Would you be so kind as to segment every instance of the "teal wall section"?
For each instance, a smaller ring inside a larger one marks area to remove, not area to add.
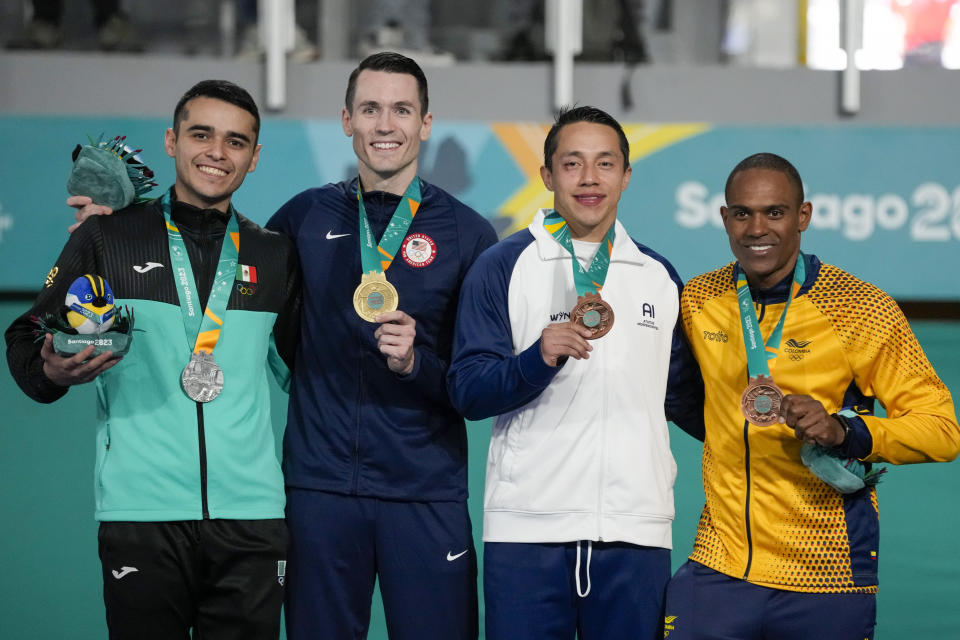
[[[93,520],[94,400],[93,386],[73,388],[62,400],[49,406],[37,405],[23,395],[6,372],[0,375],[2,413],[0,447],[0,515],[0,618],[3,637],[21,640],[86,640],[106,637],[96,545],[96,525]],[[956,552],[956,531],[960,529],[960,510],[955,497],[960,493],[960,470],[954,463],[891,468],[880,487],[881,536],[878,640],[901,640],[905,638],[954,638],[960,628],[960,579],[960,556]],[[674,528],[674,566],[678,566],[690,550],[703,498],[699,469],[700,445],[678,430],[673,430],[673,447],[679,468],[676,495],[677,517]],[[960,325],[953,323],[916,322],[913,326],[922,345],[948,387],[960,391]],[[482,494],[489,421],[469,424],[471,454],[470,505],[479,552],[482,520]],[[29,303],[4,302],[0,304],[0,327],[5,328]],[[370,640],[386,640],[382,609],[376,604],[372,622]],[[274,423],[281,429],[285,410],[285,397],[274,388]]]
[[[620,218],[635,238],[670,258],[684,280],[731,260],[718,211],[727,174],[741,158],[761,150],[781,153],[797,165],[814,208],[810,230],[805,234],[804,249],[857,274],[899,299],[960,301],[960,183],[955,168],[960,165],[960,127],[794,126],[696,126],[673,125],[624,125],[633,143],[633,178],[619,205]],[[53,264],[73,217],[64,202],[73,146],[91,136],[125,134],[131,144],[144,148],[142,159],[157,172],[157,182],[166,187],[173,181],[173,165],[161,147],[167,121],[154,118],[0,116],[0,137],[10,151],[0,155],[0,291],[34,291]],[[525,224],[537,204],[550,205],[534,197],[542,188],[537,167],[542,151],[543,128],[534,124],[438,121],[421,153],[420,174],[427,180],[443,187],[492,220],[499,231]],[[265,119],[261,131],[262,154],[257,171],[249,175],[234,200],[238,210],[261,224],[291,196],[304,189],[356,175],[356,157],[337,120]]]

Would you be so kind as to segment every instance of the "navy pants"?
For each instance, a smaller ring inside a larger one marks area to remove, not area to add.
[[[286,629],[288,640],[316,639],[349,640],[366,638],[369,625],[371,602],[375,583],[378,578],[390,640],[474,640],[478,637],[477,562],[466,502],[400,502],[298,489],[288,489],[287,520],[292,538],[287,569]]]
[[[583,542],[576,543],[506,543],[486,542],[484,548],[484,585],[486,640],[604,640],[653,640],[662,638],[664,594],[670,574],[670,553],[668,549],[645,547],[623,543]]]
[[[874,594],[833,593],[829,594],[807,593],[767,588],[719,573],[693,561],[688,561],[679,569],[669,585],[667,594],[665,639],[675,640],[872,640],[876,621],[876,603]]]

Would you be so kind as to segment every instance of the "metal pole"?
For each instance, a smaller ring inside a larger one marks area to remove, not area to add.
[[[294,13],[293,0],[259,0],[258,7],[261,39],[264,44],[266,65],[266,108],[273,110],[280,110],[286,106],[286,53],[292,49],[294,37]]]
[[[547,0],[545,7],[546,50],[553,54],[554,62],[554,108],[558,109],[573,103],[573,74],[574,56],[582,51],[582,19],[583,11],[582,0]]]
[[[221,35],[221,57],[225,58],[229,58],[233,56],[236,50],[236,11],[235,0],[220,0],[219,7],[219,27]]]
[[[847,56],[846,67],[842,70],[841,83],[841,112],[850,115],[858,113],[861,107],[860,73],[856,63],[855,54],[862,46],[863,22],[863,0],[843,0],[843,13],[841,17],[841,33],[843,45]]]

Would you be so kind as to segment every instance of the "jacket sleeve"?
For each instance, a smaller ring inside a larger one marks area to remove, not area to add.
[[[483,255],[468,273],[461,292],[450,370],[447,377],[450,395],[456,409],[468,419],[476,420],[512,411],[535,399],[547,386],[559,370],[546,364],[541,356],[539,340],[523,351],[515,355],[509,315],[508,293],[511,268],[498,259],[498,252],[492,250]]]
[[[665,401],[665,413],[668,418],[684,431],[699,441],[703,441],[705,437],[704,408],[704,385],[701,372],[682,328],[682,321],[679,316],[674,328]]]
[[[855,383],[868,396],[875,396],[886,409],[886,417],[858,415],[847,420],[853,434],[847,439],[860,446],[861,451],[852,451],[867,461],[899,464],[950,461],[960,453],[960,431],[953,402],[949,391],[937,375],[915,337],[900,309],[892,299],[882,293],[869,312],[870,326],[848,339],[848,355],[854,368]]]
[[[677,289],[680,306],[673,332],[664,407],[667,418],[691,436],[702,442],[705,438],[704,405],[704,384],[701,371],[689,343],[684,327],[683,311],[687,302],[683,295],[684,285],[675,269],[664,260],[669,274]]]
[[[278,385],[285,391],[289,392],[290,377],[294,368],[296,351],[299,339],[302,292],[302,277],[297,253],[292,241],[289,241],[285,267],[286,271],[284,290],[284,301],[275,321],[268,360]]]
[[[405,376],[398,376],[398,380],[409,385],[431,402],[448,408],[451,402],[447,386],[447,378],[450,362],[449,357],[421,344],[415,346],[414,369]],[[461,259],[459,277],[461,283],[468,271],[482,253],[497,241],[496,233],[490,223],[471,210],[464,217],[464,223],[459,234]],[[437,343],[449,345],[449,337],[452,327],[445,328],[447,341],[441,340]]]
[[[96,258],[102,248],[102,237],[98,220],[92,219],[78,228],[70,237],[53,268],[49,272],[44,287],[38,295],[29,311],[15,319],[5,333],[8,366],[14,379],[27,396],[38,402],[51,403],[65,395],[69,388],[52,383],[43,372],[43,361],[40,356],[42,340],[38,340],[37,325],[31,318],[58,313],[63,306],[68,289],[76,278],[88,273],[97,275],[101,270]]]
[[[305,191],[293,197],[277,210],[264,227],[266,229],[284,234],[295,243],[300,224],[303,218],[303,212],[308,211],[312,208],[312,200],[309,192]]]

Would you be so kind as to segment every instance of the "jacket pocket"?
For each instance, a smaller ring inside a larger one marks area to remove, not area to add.
[[[97,486],[102,490],[104,486],[103,481],[103,475],[110,449],[110,437],[109,426],[105,425],[102,432],[98,438],[96,471],[95,469]]]
[[[529,426],[530,420],[529,412],[521,411],[513,416],[507,423],[501,442],[498,470],[498,475],[502,481],[513,483],[518,461],[523,451],[524,436]]]

